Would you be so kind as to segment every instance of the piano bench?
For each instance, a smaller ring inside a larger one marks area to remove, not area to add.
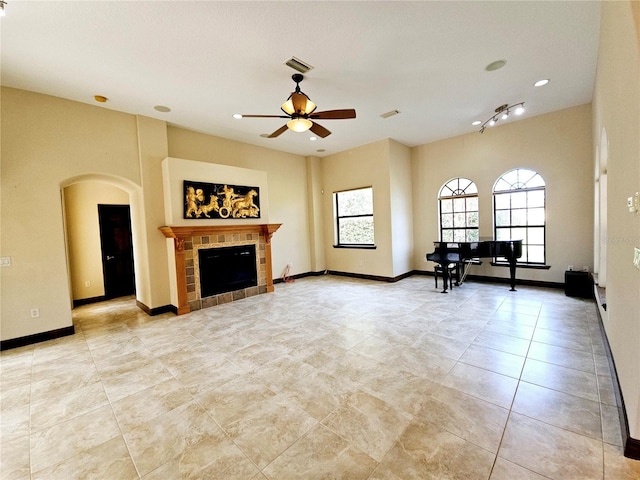
[[[457,272],[458,267],[456,263],[450,263],[447,267],[448,271],[449,281],[449,288],[452,289],[453,287],[453,282],[454,272]],[[438,288],[438,276],[439,274],[444,278],[442,265],[436,264],[434,268],[435,288]],[[446,284],[445,287],[446,289]]]

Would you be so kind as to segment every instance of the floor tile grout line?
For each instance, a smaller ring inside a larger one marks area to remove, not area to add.
[[[227,432],[217,420],[211,415],[206,407],[199,402],[197,397],[192,395],[193,401],[199,405],[205,413],[218,427],[226,439],[234,445],[251,464],[255,466],[256,470],[261,473],[263,469],[260,469],[258,465],[254,462],[245,450],[233,440]],[[225,382],[224,386],[225,384],[230,382]]]
[[[97,372],[99,376],[101,385],[103,389],[104,393],[110,407],[112,414],[120,432],[121,437],[127,451],[130,460],[138,476],[138,478],[142,478],[138,465],[135,460],[129,444],[123,432],[121,423],[119,420],[114,408],[112,399],[109,396],[107,392],[102,378],[102,374],[98,368],[95,356],[93,351],[89,348],[89,351],[93,361]],[[83,329],[83,336],[86,343],[86,336]]]
[[[538,421],[547,425],[579,435],[589,439],[597,441],[600,445],[602,454],[602,479],[606,478],[605,477],[605,469],[604,446],[604,437],[602,417],[602,403],[600,400],[600,391],[598,387],[598,402],[600,413],[600,418],[601,440],[599,441],[590,437],[577,432],[574,432],[565,428],[559,427],[553,424],[548,423],[526,415],[515,412],[528,418]],[[506,427],[511,416],[513,409],[513,403],[515,403],[515,398],[521,382],[528,383],[520,378],[518,382],[518,386],[510,409],[508,419],[505,425],[505,429],[503,433],[503,438],[506,431]],[[594,375],[596,378],[596,385],[598,385],[598,378],[597,371],[595,368],[595,359],[593,349],[593,347],[591,353],[594,364]],[[573,395],[565,392],[559,391],[561,390],[550,389],[561,393],[565,393],[569,395]],[[542,388],[550,388],[542,385],[538,385]],[[528,355],[529,351],[528,349],[527,356],[525,362],[529,359]],[[532,342],[533,344],[533,336],[529,348],[529,350]],[[524,372],[524,365],[522,370]],[[537,321],[536,323],[536,329],[537,327]],[[569,366],[564,368],[570,368]],[[543,362],[546,363],[551,363],[549,362]],[[590,339],[592,338],[590,334]],[[502,445],[502,438],[501,443]],[[522,371],[521,374],[522,377]]]
[[[525,357],[525,361],[523,363],[515,390],[512,399],[511,404],[509,408],[507,417],[498,446],[492,467],[489,476],[489,479],[493,473],[494,468],[501,450],[504,439],[513,411],[513,406],[522,380],[522,376],[526,363],[533,339],[533,335],[531,336]],[[535,329],[537,325],[539,317],[539,312],[536,321],[536,325],[534,325],[534,335],[535,333]],[[527,468],[522,466],[520,467]]]
[[[517,387],[514,393],[509,410],[509,416],[513,410],[513,407],[518,390],[523,380],[522,379],[523,367],[521,367],[520,372],[519,378],[517,379],[518,381]],[[526,360],[529,359],[530,350],[532,345],[533,340],[529,339],[527,352],[526,353],[525,357],[522,357]],[[501,439],[500,444],[498,448],[498,453],[502,444],[506,430],[506,427],[509,421],[508,417],[503,430]],[[595,357],[596,351],[592,346],[591,352],[591,356],[593,361],[595,362]],[[32,368],[30,372],[31,377],[33,377],[33,356],[34,354],[32,350],[31,355],[32,359],[32,363],[31,364]],[[602,420],[602,403],[603,402],[599,401],[600,405],[601,419],[601,428],[603,427]],[[598,372],[596,370],[595,374],[597,379],[597,383],[599,386],[601,380],[598,376]],[[469,343],[464,351],[466,352],[468,350],[475,340],[475,336],[474,339],[471,343]],[[278,324],[285,325],[289,326],[290,324],[286,321],[282,322],[278,322]],[[452,315],[452,311],[446,311],[442,313],[444,314],[442,315]],[[497,458],[498,454],[496,453],[492,467],[492,471],[495,464],[495,462]],[[598,391],[598,399],[601,400],[602,396],[601,395],[600,388]],[[465,363],[460,361],[460,358],[456,359],[451,359],[455,361],[454,365],[458,362]],[[352,348],[356,346],[365,341],[366,340],[361,340],[361,341],[352,346]],[[110,399],[107,395],[107,397],[111,406],[113,412],[113,404]],[[176,378],[173,372],[170,371],[171,376],[175,379]],[[31,396],[33,382],[31,382],[30,393]],[[155,358],[159,359],[158,354],[154,353]],[[339,324],[337,325],[342,327],[347,326],[344,324]],[[402,325],[398,324],[397,327],[401,328],[405,327]],[[299,328],[301,326],[298,324],[296,324],[295,328]],[[470,297],[464,301],[469,302],[469,298],[473,298],[474,297]],[[120,422],[118,422],[119,428],[120,426],[120,431],[122,431],[120,424]],[[541,328],[538,322],[536,326],[536,327]],[[295,442],[289,446],[285,451],[292,446]],[[94,353],[93,352],[90,348],[89,351],[90,353]],[[94,358],[94,365],[95,363],[95,359],[93,355],[92,354],[92,358]],[[593,341],[593,334],[591,334],[591,338]],[[305,434],[306,436],[310,433],[306,432]],[[87,336],[85,334],[85,342],[86,340]],[[371,338],[372,335],[366,338]],[[163,363],[166,369],[166,364]],[[485,322],[484,327],[486,327],[486,323]],[[543,386],[543,388],[549,388],[544,386]],[[403,313],[404,316],[407,313]],[[154,347],[154,351],[157,350]],[[568,368],[573,368],[571,367],[565,367]],[[104,383],[103,385],[102,384],[104,390]],[[123,322],[123,324],[125,324],[126,325],[127,324]],[[31,402],[30,404],[30,409],[31,407]],[[566,348],[564,347],[559,347],[562,348]],[[490,348],[492,347],[488,347],[486,348]],[[562,366],[564,365],[560,365],[558,366]],[[498,373],[500,372],[496,372],[494,373]],[[441,385],[441,382],[437,382],[440,383]],[[517,338],[519,337],[514,337]],[[408,345],[411,346],[413,345]],[[117,421],[117,416],[116,419]],[[542,422],[545,423],[547,422]]]

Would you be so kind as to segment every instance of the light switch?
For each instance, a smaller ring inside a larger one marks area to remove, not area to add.
[[[635,267],[640,270],[640,248],[636,247],[634,247],[634,257],[633,262]]]
[[[11,257],[7,256],[3,257],[0,257],[0,266],[4,267],[5,266],[11,266]]]
[[[628,197],[627,202],[627,207],[629,212],[632,213],[636,213],[636,214],[640,213],[640,192],[636,192],[633,196]]]

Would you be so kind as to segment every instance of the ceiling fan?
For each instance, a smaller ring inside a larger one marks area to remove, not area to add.
[[[318,136],[324,138],[331,134],[329,130],[315,122],[314,120],[347,119],[355,118],[356,114],[355,109],[349,109],[329,110],[320,112],[316,112],[316,106],[305,93],[301,92],[299,84],[304,78],[302,74],[295,74],[291,76],[296,85],[295,91],[291,93],[286,102],[282,105],[281,110],[287,115],[239,115],[240,118],[289,118],[290,120],[284,125],[267,137],[270,138],[276,138],[288,129],[298,132],[303,132],[309,130]]]

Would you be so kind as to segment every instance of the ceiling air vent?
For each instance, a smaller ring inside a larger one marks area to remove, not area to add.
[[[306,73],[315,67],[308,64],[297,58],[293,56],[284,63],[288,66],[301,73]]]
[[[398,110],[393,110],[388,112],[387,112],[380,115],[381,118],[385,119],[398,114],[401,112]]]

